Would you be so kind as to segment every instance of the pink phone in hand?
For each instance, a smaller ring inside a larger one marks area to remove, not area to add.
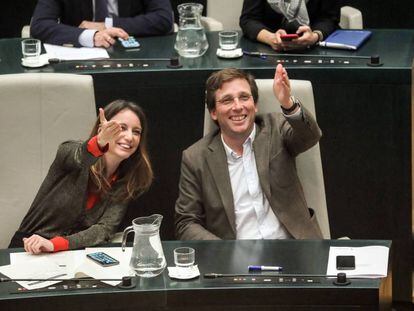
[[[288,41],[292,41],[294,39],[298,39],[299,37],[299,35],[297,34],[286,34],[284,35],[280,35],[281,40],[285,42]]]

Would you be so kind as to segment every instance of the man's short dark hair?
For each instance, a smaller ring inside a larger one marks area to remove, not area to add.
[[[205,99],[207,107],[210,112],[215,108],[216,100],[216,91],[221,88],[224,83],[229,82],[236,79],[242,79],[247,81],[250,87],[254,102],[256,104],[258,100],[258,89],[253,75],[242,70],[234,68],[227,68],[222,70],[212,73],[208,79],[206,83],[206,92]]]

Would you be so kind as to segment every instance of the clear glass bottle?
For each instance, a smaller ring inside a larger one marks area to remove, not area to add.
[[[180,56],[188,58],[193,58],[201,56],[206,52],[209,46],[206,36],[204,28],[201,23],[201,16],[203,8],[203,4],[193,3],[184,3],[177,6],[179,14],[179,29],[176,37],[175,48]]]

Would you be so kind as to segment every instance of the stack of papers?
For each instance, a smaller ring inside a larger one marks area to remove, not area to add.
[[[129,264],[133,248],[129,247],[123,253],[121,248],[87,248],[83,250],[68,251],[51,254],[32,255],[28,253],[10,253],[10,265],[0,266],[0,273],[1,273],[12,279],[41,279],[43,280],[21,281],[16,282],[28,290],[46,287],[61,281],[48,281],[42,279],[66,279],[88,277],[96,279],[117,279],[121,280],[123,276],[133,276],[134,272],[130,269]],[[103,267],[87,258],[86,254],[100,251],[104,252],[118,260],[121,264],[108,267]],[[107,284],[114,286],[120,283],[120,281],[101,281]]]
[[[366,246],[364,247],[330,247],[327,271],[326,275],[336,275],[339,273],[345,273],[348,277],[371,278],[379,278],[387,276],[388,261],[389,253],[389,248],[384,246]],[[355,256],[355,269],[351,270],[336,270],[336,256]]]
[[[101,59],[105,59],[109,58],[109,54],[107,52],[104,48],[91,48],[83,47],[79,48],[71,47],[57,46],[59,45],[44,44],[45,49],[50,58],[56,58],[60,60],[67,60],[65,61],[74,60],[78,60]]]

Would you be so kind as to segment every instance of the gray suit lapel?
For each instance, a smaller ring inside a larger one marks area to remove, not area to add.
[[[231,225],[233,231],[236,235],[234,204],[230,180],[227,163],[227,158],[225,152],[224,147],[221,141],[220,131],[213,139],[209,147],[210,154],[207,157],[207,161],[210,172],[213,177],[219,193],[227,216]]]
[[[260,124],[262,123],[258,120],[259,121],[256,125],[256,136],[253,145],[254,152],[256,163],[260,184],[265,195],[270,201],[271,194],[270,190],[269,173],[269,168],[270,138],[269,133],[267,129],[263,129]]]

